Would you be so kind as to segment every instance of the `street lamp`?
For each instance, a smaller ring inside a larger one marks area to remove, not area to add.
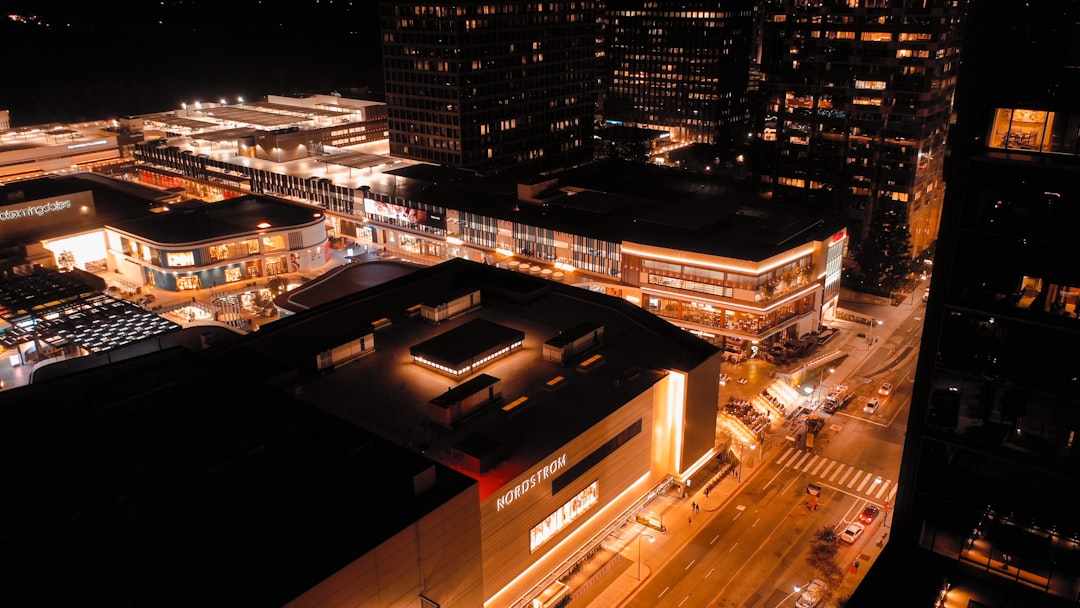
[[[867,336],[868,350],[873,346],[874,342],[874,338],[873,333],[875,326],[879,326],[883,324],[883,320],[877,319],[872,319],[870,324],[870,328]]]
[[[741,476],[745,455],[749,452],[753,452],[756,448],[756,444],[752,443],[745,447],[740,451],[738,466],[739,464],[736,480],[737,481],[741,482]]]
[[[638,567],[637,580],[640,581],[641,579],[641,539],[646,536],[650,542],[654,542],[654,537],[647,533],[642,533],[638,538]]]

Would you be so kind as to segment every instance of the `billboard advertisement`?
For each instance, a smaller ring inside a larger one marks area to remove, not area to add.
[[[377,216],[376,219],[393,219],[404,225],[411,224],[429,226],[437,228],[445,228],[445,222],[444,218],[432,216],[425,211],[385,202],[365,198],[364,203],[365,213],[369,216]]]

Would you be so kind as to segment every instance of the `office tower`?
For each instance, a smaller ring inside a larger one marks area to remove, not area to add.
[[[389,117],[390,151],[394,156],[494,174],[510,168],[564,164],[565,159],[590,157],[598,91],[599,1],[587,0],[546,2],[506,1],[494,2],[407,1],[384,0],[380,5],[384,74]]]
[[[760,84],[763,107],[759,108],[760,148],[756,156],[761,181],[777,200],[788,200],[845,220],[855,248],[868,239],[879,242],[909,234],[912,257],[931,248],[936,238],[944,189],[941,172],[959,55],[961,13],[965,0],[874,1],[826,0],[819,2],[779,0],[765,3],[761,15]]]
[[[891,548],[902,554],[881,570],[916,581],[915,571],[924,570],[930,588],[908,605],[929,605],[949,584],[947,606],[965,596],[980,597],[978,606],[1076,606],[1078,587],[1078,519],[1074,501],[1080,487],[1077,442],[1080,425],[1080,349],[1080,269],[1077,265],[1075,233],[1080,226],[1080,108],[1072,95],[1080,86],[1080,3],[1057,0],[1046,2],[974,2],[969,10],[963,67],[958,78],[956,122],[950,130],[945,205],[910,416]],[[885,593],[896,593],[895,580]]]
[[[605,7],[605,35],[610,83],[603,98],[602,114],[606,122],[666,130],[680,143],[717,143],[727,138],[732,128],[743,125],[748,118],[747,88],[753,30],[753,3],[749,0],[697,0],[689,2],[673,2],[662,0],[609,0]]]

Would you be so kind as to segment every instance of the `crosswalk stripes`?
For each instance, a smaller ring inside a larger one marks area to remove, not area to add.
[[[781,466],[795,469],[821,479],[832,485],[843,488],[853,493],[863,494],[878,502],[891,503],[895,495],[896,486],[892,482],[868,471],[820,455],[790,447],[775,462]]]

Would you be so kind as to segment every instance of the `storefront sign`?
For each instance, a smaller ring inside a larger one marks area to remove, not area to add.
[[[17,208],[0,210],[0,221],[6,222],[36,216],[40,217],[50,213],[71,209],[72,203],[70,199],[65,200],[59,200]]]
[[[104,145],[109,143],[109,140],[104,139],[87,142],[83,142],[72,144],[67,146],[68,149],[76,149],[89,147],[94,146],[99,146]]]
[[[497,510],[501,510],[526,493],[541,482],[553,477],[558,471],[566,467],[567,456],[563,454],[543,467],[539,469],[529,477],[508,491],[501,497],[497,501]]]
[[[67,193],[61,196],[20,201],[7,204],[0,204],[0,242],[4,242],[31,237],[39,239],[45,236],[56,236],[48,234],[49,229],[78,221],[82,219],[91,218],[95,215],[94,201],[91,191]]]

